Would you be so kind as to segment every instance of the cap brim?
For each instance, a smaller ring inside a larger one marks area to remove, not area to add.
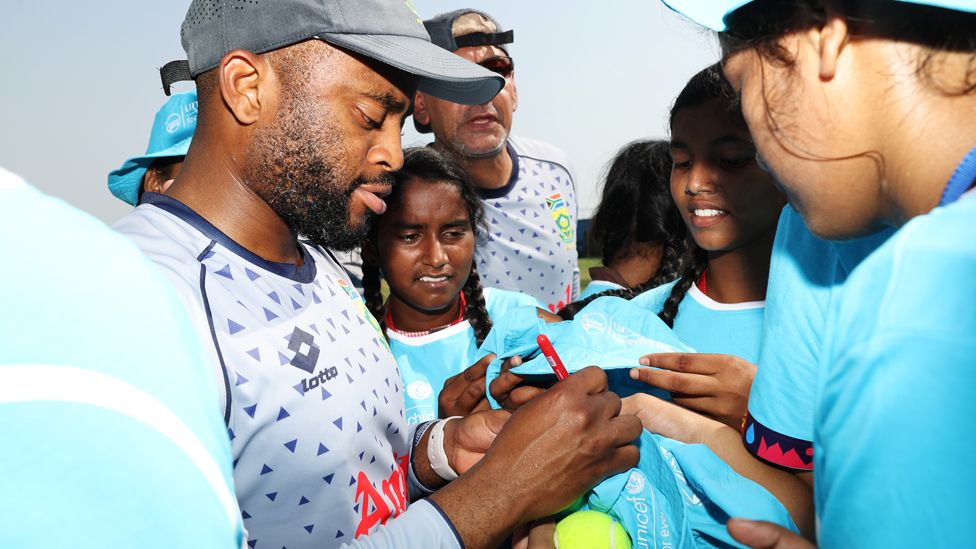
[[[163,158],[185,156],[192,138],[187,138],[166,149],[165,149],[126,160],[120,168],[109,173],[108,178],[108,187],[111,193],[121,200],[131,205],[136,206],[145,173],[156,159]]]
[[[504,78],[433,44],[424,39],[406,36],[326,33],[319,35],[321,39],[376,60],[419,77],[418,91],[459,104],[482,104],[491,100],[505,85]]]
[[[661,0],[666,6],[695,23],[717,32],[722,32],[726,30],[725,17],[737,9],[751,2],[753,0]]]

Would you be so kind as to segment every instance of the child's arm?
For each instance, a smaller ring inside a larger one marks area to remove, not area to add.
[[[814,515],[812,491],[808,485],[794,474],[768,465],[755,458],[745,447],[738,432],[725,424],[647,394],[637,394],[623,399],[621,414],[637,415],[645,429],[672,439],[691,444],[705,444],[720,458],[739,474],[761,485],[777,498],[788,510],[796,525],[805,536],[812,538],[814,534]]]

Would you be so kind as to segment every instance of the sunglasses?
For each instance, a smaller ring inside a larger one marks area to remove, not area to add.
[[[488,70],[500,75],[505,78],[510,77],[514,71],[514,62],[510,57],[504,56],[496,56],[480,62],[477,64]]]

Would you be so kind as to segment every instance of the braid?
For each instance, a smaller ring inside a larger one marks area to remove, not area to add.
[[[369,261],[363,261],[362,268],[363,275],[362,278],[364,300],[368,311],[376,318],[384,335],[386,335],[387,327],[385,323],[385,308],[380,289],[380,271],[379,267]]]
[[[556,313],[562,320],[572,320],[578,312],[594,300],[600,297],[620,297],[629,300],[636,296],[639,292],[626,288],[608,290],[592,295],[580,300],[571,303],[565,306]]]
[[[680,278],[673,288],[661,311],[658,316],[670,327],[673,327],[674,320],[677,314],[679,304],[683,299],[690,288],[700,277],[707,267],[707,252],[703,249],[697,246],[693,246],[691,250],[691,260],[686,264],[683,272]]]
[[[462,289],[466,302],[466,309],[465,314],[474,330],[477,344],[480,346],[487,336],[492,327],[492,322],[487,311],[485,298],[479,275],[477,271],[476,266],[472,264],[471,271],[467,280]]]
[[[666,284],[678,278],[680,274],[683,270],[687,259],[688,245],[688,241],[684,238],[679,238],[665,244],[663,254],[658,271],[647,281],[634,288],[635,294],[639,294],[650,289]]]

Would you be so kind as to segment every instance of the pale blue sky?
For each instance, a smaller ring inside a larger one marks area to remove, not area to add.
[[[106,189],[106,175],[129,157],[144,152],[153,115],[165,99],[156,68],[168,61],[183,57],[178,30],[190,0],[102,0],[97,2],[5,0],[0,26],[0,101],[3,123],[0,132],[0,163],[48,193],[62,198],[110,223],[127,213],[130,207],[114,198]],[[439,0],[413,0],[423,18],[461,7],[475,7],[492,13],[505,28],[515,29],[516,41],[510,52],[516,60],[520,103],[512,132],[549,142],[564,149],[576,164],[584,216],[595,206],[602,167],[623,144],[637,138],[666,136],[667,111],[674,97],[691,75],[719,57],[713,38],[677,17],[655,0],[564,1],[484,0],[480,3]],[[421,144],[430,138],[414,133],[409,122],[403,145]]]

